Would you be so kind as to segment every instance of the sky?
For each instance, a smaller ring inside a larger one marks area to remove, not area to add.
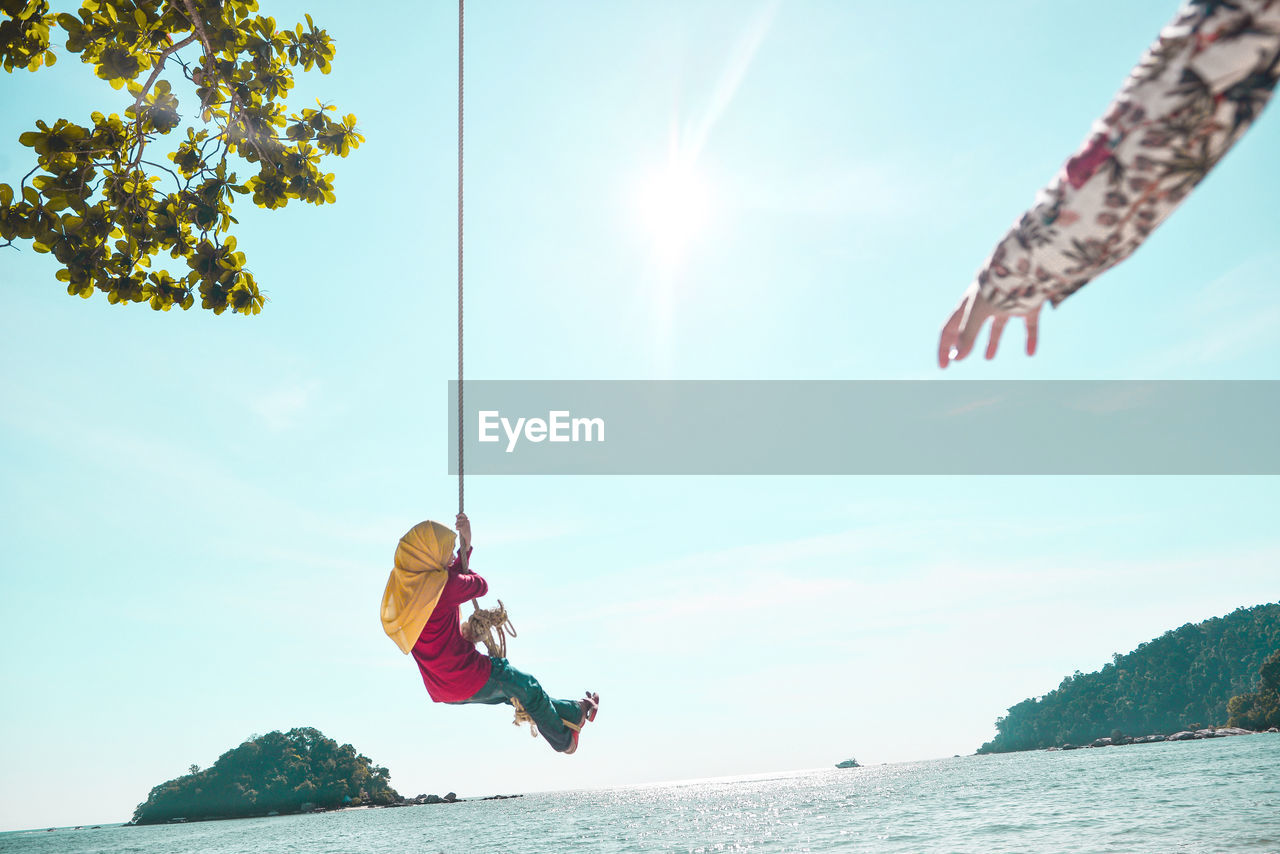
[[[0,830],[125,821],[154,785],[205,765],[252,734],[311,725],[388,767],[399,792],[478,796],[825,767],[852,755],[866,765],[972,753],[1008,707],[1180,625],[1278,598],[1275,477],[471,477],[466,486],[479,570],[519,630],[509,654],[556,696],[599,691],[603,708],[573,757],[556,755],[498,708],[433,706],[414,665],[382,634],[376,613],[397,538],[421,518],[453,519],[458,487],[447,471],[447,386],[455,365],[456,7],[451,3],[366,5],[272,0],[262,10],[287,24],[310,12],[338,43],[333,73],[304,75],[291,95],[295,110],[318,96],[356,114],[368,143],[332,165],[337,204],[239,211],[238,245],[270,300],[259,317],[153,311],[66,296],[51,260],[26,248],[1,252],[0,513]],[[467,373],[475,379],[1280,379],[1278,214],[1280,123],[1272,108],[1143,249],[1041,319],[1040,353],[1028,359],[1013,323],[997,357],[936,369],[936,335],[985,256],[1077,145],[1176,5],[1170,2],[920,3],[718,0],[474,2],[467,9]],[[55,68],[0,78],[0,182],[17,183],[32,155],[15,140],[37,120],[125,109],[123,97],[65,55]]]

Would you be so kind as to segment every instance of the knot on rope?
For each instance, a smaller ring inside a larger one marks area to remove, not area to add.
[[[528,724],[530,728],[530,735],[536,738],[538,734],[535,722],[517,698],[511,696],[510,701],[515,710],[513,725],[518,727],[523,724]]]
[[[491,656],[506,659],[506,636],[517,637],[517,632],[510,620],[500,598],[495,608],[481,609],[476,601],[472,599],[474,611],[461,629],[463,637],[472,644],[483,642]]]

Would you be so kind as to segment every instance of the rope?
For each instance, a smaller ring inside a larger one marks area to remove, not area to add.
[[[515,710],[513,725],[518,727],[523,724],[528,724],[530,728],[530,735],[536,738],[538,734],[535,722],[517,698],[511,696],[510,701]]]
[[[510,620],[500,598],[495,609],[480,609],[477,602],[473,599],[474,612],[461,629],[463,637],[472,644],[483,642],[492,657],[506,658],[506,636],[517,637],[517,632]]]
[[[458,511],[461,515],[465,510],[464,465],[465,426],[464,411],[464,90],[465,0],[458,1],[458,100],[457,133],[457,355],[458,374],[457,393]],[[462,628],[462,635],[471,643],[483,642],[491,656],[506,658],[506,636],[517,637],[517,631],[510,621],[500,598],[495,609],[480,609],[477,599],[472,599],[473,613]],[[533,737],[538,735],[535,722],[515,697],[510,699],[515,709],[514,725],[528,724]],[[460,552],[463,569],[467,569],[468,557],[464,547]]]
[[[458,59],[458,138],[457,255],[457,287],[458,383],[457,387],[458,449],[458,498],[459,514],[463,513],[465,508],[464,479],[464,323],[463,303],[464,241],[464,33],[464,0],[459,0]],[[462,560],[465,567],[467,559],[465,553]]]
[[[510,697],[510,702],[515,710],[513,725],[518,726],[525,724],[529,724],[531,736],[537,737],[538,733],[536,723],[519,700],[515,697]],[[580,732],[586,721],[586,717],[581,724],[576,724],[561,717],[561,723],[568,729],[574,732]]]

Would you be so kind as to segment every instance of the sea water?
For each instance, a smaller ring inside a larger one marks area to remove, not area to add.
[[[1259,734],[1183,743],[967,757],[839,770],[835,769],[596,790],[530,794],[514,799],[134,828],[116,826],[0,834],[0,852],[176,854],[439,852],[498,852],[514,854],[553,852],[1074,852],[1280,852],[1280,734]]]

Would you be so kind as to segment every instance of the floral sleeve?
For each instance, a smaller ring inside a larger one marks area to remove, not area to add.
[[[1055,305],[1131,254],[1207,174],[1258,117],[1280,77],[1280,0],[1187,0],[1135,68],[1089,136],[998,245],[977,276],[978,291],[1000,311],[1027,314],[1047,299]]]

